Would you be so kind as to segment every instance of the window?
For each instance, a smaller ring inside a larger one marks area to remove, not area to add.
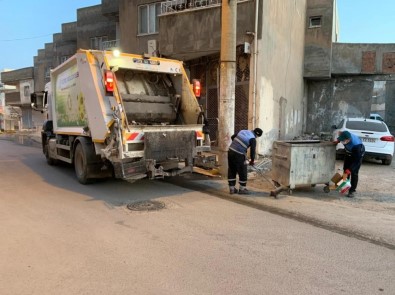
[[[361,130],[375,132],[388,132],[388,130],[385,124],[384,124],[379,121],[376,122],[378,123],[373,122],[361,121],[348,121],[345,127],[352,130]]]
[[[102,47],[103,42],[109,41],[107,36],[97,36],[99,37],[94,37],[90,38],[90,49],[103,50],[103,45]]]
[[[142,5],[138,7],[138,14],[139,22],[138,33],[139,35],[144,34],[150,34],[157,33],[159,30],[159,25],[158,16],[160,13],[160,9],[161,3],[153,3],[155,4]]]
[[[50,78],[50,75],[51,67],[46,67],[45,72],[45,78]]]
[[[310,17],[309,22],[309,28],[321,27],[322,21],[322,16],[313,16],[315,17]]]
[[[24,86],[24,95],[25,97],[29,97],[30,95],[30,89],[29,85],[25,85],[27,86]]]
[[[71,57],[70,55],[65,55],[67,56],[61,56],[60,61],[60,63],[63,63]]]

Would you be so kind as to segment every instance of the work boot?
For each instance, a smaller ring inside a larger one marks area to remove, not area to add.
[[[237,194],[238,192],[238,190],[234,187],[232,188],[230,188],[230,194]]]
[[[355,196],[355,191],[351,192],[350,190],[347,195],[348,198],[354,198]]]
[[[250,194],[249,189],[248,191],[245,187],[245,189],[240,189],[238,193],[242,195],[249,195]]]

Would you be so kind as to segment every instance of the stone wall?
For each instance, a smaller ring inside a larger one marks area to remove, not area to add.
[[[375,74],[395,74],[395,44],[361,44],[339,43],[333,43],[333,50],[332,73],[334,75],[356,74],[358,75]]]
[[[328,80],[316,81],[308,81],[308,96],[307,117],[306,132],[311,133],[320,134],[320,132],[331,132],[331,126],[340,122],[343,117],[362,117],[369,118],[371,107],[374,82],[371,78],[356,77],[350,76],[348,77],[336,78]]]

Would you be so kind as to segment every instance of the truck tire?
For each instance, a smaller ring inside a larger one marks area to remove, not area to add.
[[[382,159],[382,164],[385,165],[391,165],[392,161],[392,159]]]
[[[81,184],[85,184],[89,183],[88,175],[88,171],[87,156],[83,146],[81,143],[78,143],[75,149],[74,156],[74,165],[76,176],[78,180]]]
[[[49,151],[49,139],[47,139],[43,148],[45,157],[46,157],[47,164],[52,166],[57,165],[58,161],[55,159],[51,157],[50,158]]]

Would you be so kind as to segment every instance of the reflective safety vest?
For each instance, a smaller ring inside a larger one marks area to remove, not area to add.
[[[243,154],[243,155],[247,153],[247,150],[250,145],[250,140],[255,137],[255,135],[252,131],[248,130],[241,130],[234,139],[231,144],[229,148],[231,150],[238,153]]]

